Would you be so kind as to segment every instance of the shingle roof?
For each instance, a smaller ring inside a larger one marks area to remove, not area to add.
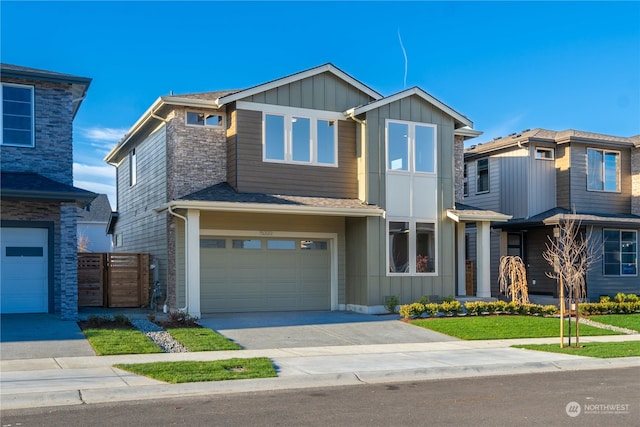
[[[515,218],[500,226],[509,228],[518,227],[535,227],[555,224],[564,219],[572,218],[584,224],[589,224],[593,225],[600,224],[627,224],[636,226],[640,226],[640,216],[629,214],[613,214],[585,212],[581,211],[576,213],[564,208],[556,207],[528,218]]]
[[[25,172],[2,172],[0,176],[0,193],[2,198],[31,199],[37,199],[63,201],[77,201],[88,202],[97,197],[95,193],[56,181],[35,173]]]
[[[78,216],[78,221],[95,222],[108,222],[112,212],[111,206],[108,198],[106,194],[98,194],[98,196],[88,205],[83,209],[78,207],[79,218]]]
[[[300,206],[346,209],[366,209],[379,210],[380,207],[373,205],[368,205],[357,199],[352,199],[302,196],[269,194],[263,193],[243,193],[237,192],[227,183],[221,183],[185,196],[179,199],[183,201],[197,201],[243,203],[260,204],[270,204]]]

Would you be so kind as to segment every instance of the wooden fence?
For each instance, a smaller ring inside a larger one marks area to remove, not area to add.
[[[78,253],[78,306],[83,307],[92,306],[113,308],[118,307],[137,307],[148,306],[149,300],[149,254],[122,253]]]

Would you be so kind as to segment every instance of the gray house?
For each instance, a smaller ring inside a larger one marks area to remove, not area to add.
[[[0,142],[1,175],[0,180],[0,193],[2,208],[0,216],[1,268],[1,313],[25,313],[40,312],[59,313],[63,319],[75,319],[77,315],[77,250],[76,231],[77,207],[89,203],[97,194],[73,186],[72,153],[72,130],[73,120],[92,79],[0,63],[0,73],[2,89],[2,138]]]
[[[465,178],[465,203],[487,209],[494,209],[513,216],[509,222],[492,225],[491,248],[493,254],[521,256],[527,266],[530,294],[557,296],[558,288],[556,282],[545,275],[552,269],[542,257],[546,244],[560,222],[569,217],[576,219],[597,243],[605,240],[600,259],[587,274],[587,292],[589,300],[598,300],[601,295],[614,295],[619,292],[640,294],[640,278],[638,274],[638,235],[640,231],[640,136],[626,138],[572,130],[559,132],[534,128],[467,149],[464,154]],[[491,273],[494,297],[498,294],[497,280],[499,256],[492,260]],[[473,260],[474,235],[470,232],[468,243]]]
[[[398,296],[401,303],[412,302],[424,295],[455,295],[457,276],[464,273],[456,262],[456,225],[475,220],[473,214],[462,215],[455,208],[456,173],[462,174],[463,140],[479,135],[470,120],[417,87],[385,97],[331,64],[327,64],[242,90],[159,97],[104,159],[117,168],[118,212],[113,214],[109,229],[114,233],[115,251],[149,252],[155,259],[161,283],[166,284],[170,308],[186,310],[190,313],[298,310],[348,310],[371,313],[384,311],[383,305],[390,296]]]

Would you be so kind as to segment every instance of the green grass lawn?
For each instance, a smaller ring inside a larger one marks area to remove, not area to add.
[[[202,351],[238,350],[242,348],[240,346],[212,330],[207,328],[168,328],[167,331],[178,341],[190,351],[196,352]]]
[[[633,330],[640,332],[640,314],[613,314],[609,315],[600,315],[588,316],[589,319],[597,322]]]
[[[421,319],[410,321],[411,324],[429,329],[448,335],[467,340],[505,339],[520,338],[535,338],[559,336],[559,319],[533,316],[468,316],[464,317]],[[620,333],[580,324],[580,336],[616,335]],[[565,320],[565,334],[567,334],[568,328],[567,322]],[[576,324],[572,322],[572,331]]]
[[[630,341],[626,342],[583,343],[580,348],[568,347],[560,348],[558,344],[528,345],[517,345],[512,347],[522,348],[532,350],[559,353],[582,356],[602,358],[610,358],[625,357],[640,356],[640,341]]]
[[[161,348],[154,343],[143,333],[135,329],[111,328],[89,328],[82,331],[98,355],[138,354],[159,353],[163,352]]]
[[[114,367],[165,382],[172,383],[200,382],[273,377],[277,377],[276,371],[271,361],[267,358],[257,358],[245,359],[236,358],[226,360],[201,362],[195,361],[163,362],[136,364],[119,364]]]

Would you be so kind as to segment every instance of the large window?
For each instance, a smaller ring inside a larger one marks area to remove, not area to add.
[[[637,272],[638,246],[637,231],[631,230],[613,230],[607,229],[603,231],[604,245],[604,275],[617,276],[636,276]]]
[[[436,269],[436,252],[435,227],[434,223],[425,222],[403,221],[388,221],[388,271],[392,274],[405,274],[412,275],[416,274],[435,273]]]
[[[612,151],[593,149],[587,149],[587,189],[593,191],[600,191],[615,192],[620,191],[620,153]]]
[[[428,173],[435,173],[436,164],[435,159],[436,151],[436,126],[402,122],[388,121],[387,128],[387,169],[395,171],[421,172]]]
[[[292,114],[278,114],[264,113],[264,161],[278,161],[290,163],[300,163],[325,166],[337,166],[337,120],[308,117]]]
[[[489,158],[484,158],[486,159],[481,159],[476,162],[476,172],[477,176],[476,193],[484,193],[489,192]]]
[[[10,84],[2,84],[2,145],[7,145],[25,147],[34,147],[34,88],[29,86]]]

